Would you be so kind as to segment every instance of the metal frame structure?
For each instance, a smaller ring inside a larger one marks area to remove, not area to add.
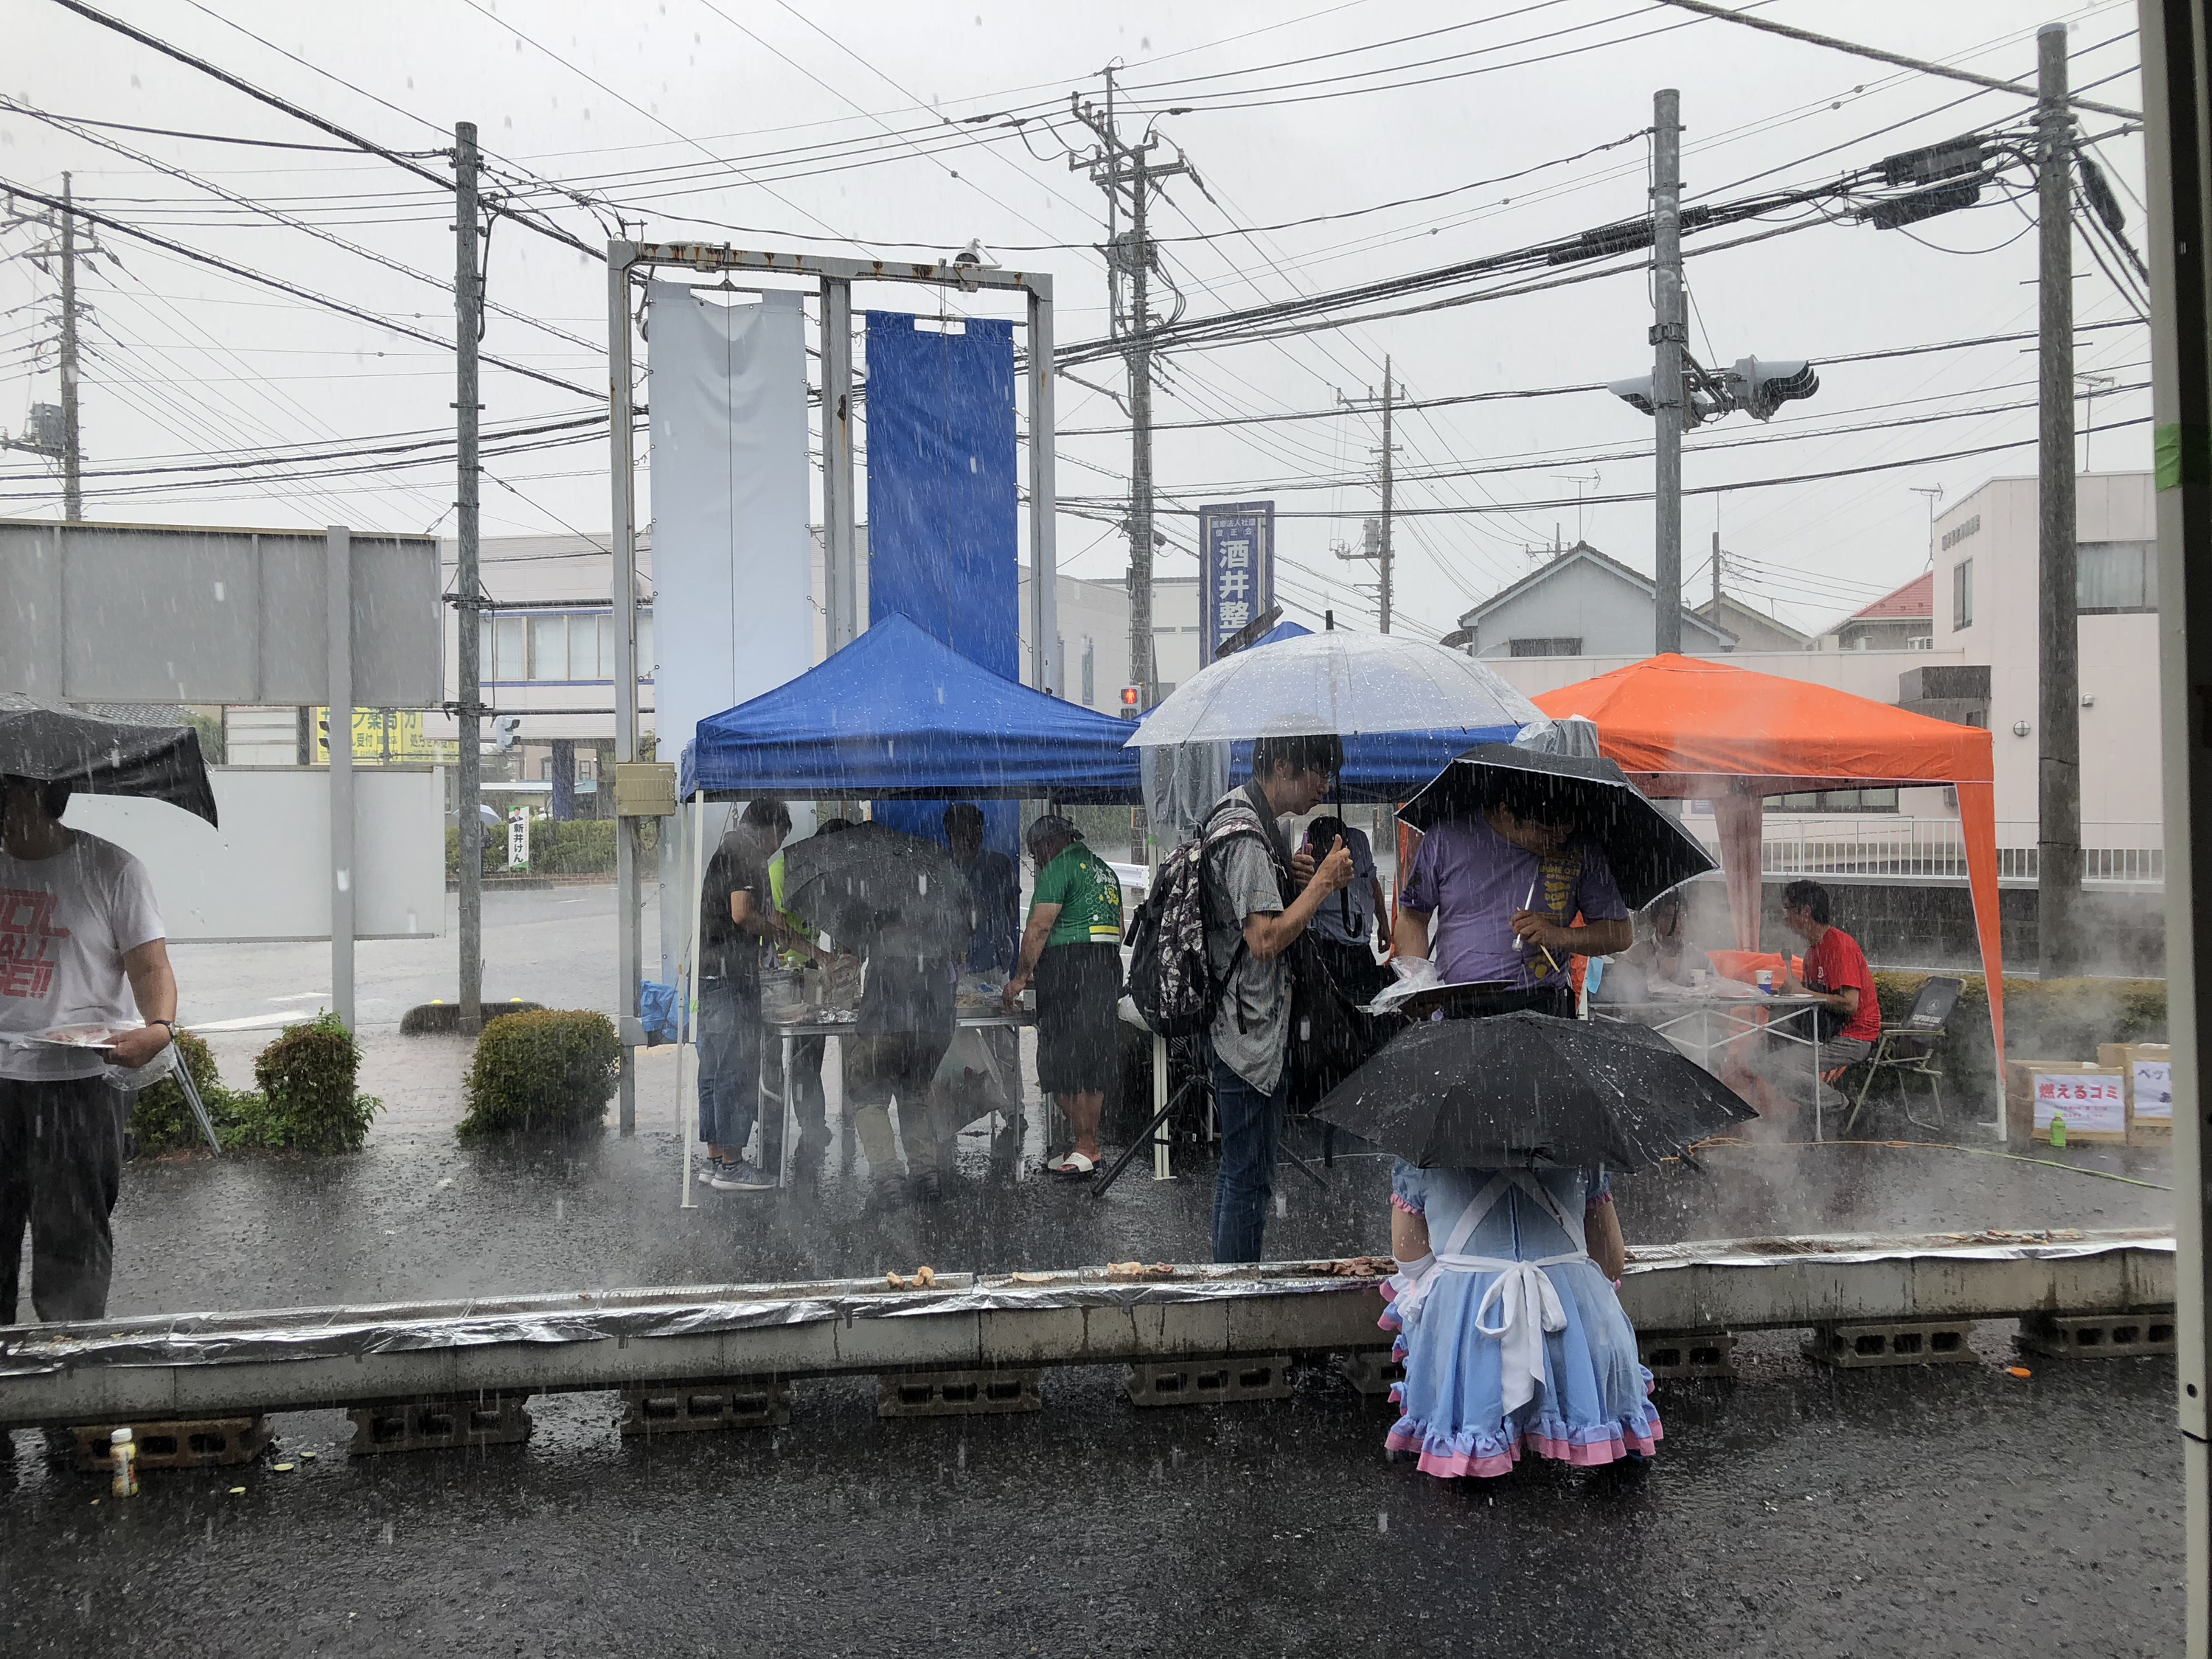
[[[609,364],[617,762],[638,760],[635,522],[631,286],[637,271],[665,269],[706,274],[748,272],[816,281],[822,305],[821,400],[823,434],[824,600],[830,653],[857,635],[857,497],[853,452],[853,395],[850,331],[853,284],[881,283],[1023,293],[1027,298],[1031,596],[1029,609],[1030,684],[1049,692],[1055,671],[1056,600],[1053,279],[1049,274],[966,263],[866,260],[743,250],[725,245],[611,240],[608,245]],[[641,959],[637,834],[632,819],[617,817],[617,849],[619,915],[618,993],[623,1055],[618,1110],[622,1133],[633,1133],[635,1121],[635,1048],[643,1039],[638,1018]]]

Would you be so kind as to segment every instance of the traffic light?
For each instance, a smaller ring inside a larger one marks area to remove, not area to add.
[[[513,714],[495,715],[492,722],[494,745],[499,751],[512,750],[519,743],[520,716]]]
[[[1121,718],[1133,720],[1139,718],[1141,714],[1141,688],[1136,685],[1125,685],[1121,690],[1120,698],[1121,705],[1120,713]]]
[[[1686,371],[1683,406],[1685,428],[1694,428],[1705,420],[1740,410],[1765,422],[1783,403],[1810,398],[1818,392],[1820,383],[1814,365],[1804,360],[1765,361],[1748,356],[1713,374],[1692,363]],[[1651,375],[1610,382],[1607,390],[1647,416],[1654,413]]]
[[[1753,357],[1741,359],[1722,373],[1730,406],[1765,422],[1784,402],[1809,398],[1818,392],[1820,382],[1813,363],[1804,361],[1761,361]]]

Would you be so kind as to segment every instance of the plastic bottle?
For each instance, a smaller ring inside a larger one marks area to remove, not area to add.
[[[127,1426],[114,1430],[111,1435],[111,1457],[112,1465],[111,1494],[118,1498],[134,1497],[140,1492],[137,1464],[137,1449],[132,1429]]]
[[[2054,1148],[2063,1148],[2067,1144],[2067,1134],[2065,1120],[2063,1115],[2054,1114],[2051,1126],[2050,1145]]]

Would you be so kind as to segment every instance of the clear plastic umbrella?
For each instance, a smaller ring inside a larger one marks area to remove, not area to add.
[[[1546,719],[1528,698],[1477,659],[1437,644],[1405,637],[1331,631],[1239,652],[1207,667],[1175,690],[1142,720],[1130,744],[1145,747],[1316,733],[1356,734],[1493,728],[1543,723]]]

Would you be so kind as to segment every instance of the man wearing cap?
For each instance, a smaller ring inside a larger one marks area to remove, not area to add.
[[[150,881],[143,863],[119,847],[61,823],[70,786],[11,776],[0,779],[0,1326],[16,1322],[20,1255],[27,1224],[31,1241],[33,1308],[42,1321],[100,1320],[106,1312],[113,1255],[109,1218],[118,1195],[130,1094],[107,1081],[109,1065],[127,1072],[150,1066],[173,1042],[178,994]],[[122,1028],[105,1052],[24,1041],[33,1033],[73,1024]]]
[[[1015,971],[1004,995],[1009,1011],[1033,980],[1037,992],[1037,1071],[1040,1091],[1053,1095],[1073,1135],[1072,1148],[1048,1166],[1053,1175],[1073,1180],[1089,1177],[1101,1158],[1097,1133],[1105,1094],[1117,1068],[1117,1009],[1121,994],[1121,899],[1118,873],[1086,846],[1080,829],[1062,815],[1047,814],[1030,824],[1024,841],[1038,874]]]

